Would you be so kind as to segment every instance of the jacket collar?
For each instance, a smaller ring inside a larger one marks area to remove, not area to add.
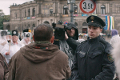
[[[91,39],[88,37],[88,39],[87,39],[89,43],[94,43],[98,41],[100,37],[99,35],[98,37]]]

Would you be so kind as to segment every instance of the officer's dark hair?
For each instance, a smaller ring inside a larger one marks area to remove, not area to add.
[[[48,24],[41,24],[37,26],[34,30],[34,40],[37,41],[49,41],[53,35],[53,28]]]

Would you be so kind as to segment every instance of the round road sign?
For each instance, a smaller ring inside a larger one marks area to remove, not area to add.
[[[79,5],[80,8],[82,12],[86,14],[93,13],[95,11],[96,7],[96,3],[92,0],[82,0]]]

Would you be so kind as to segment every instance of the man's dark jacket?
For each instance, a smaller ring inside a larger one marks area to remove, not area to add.
[[[111,54],[110,51],[112,49],[111,45],[102,38],[100,36],[98,37],[93,39],[89,39],[81,43],[77,48],[75,54],[75,58],[72,69],[72,80],[113,80],[114,72],[115,68],[114,67],[114,63],[111,56],[109,55]]]

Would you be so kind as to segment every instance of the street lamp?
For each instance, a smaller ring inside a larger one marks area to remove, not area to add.
[[[75,0],[67,0],[68,4],[70,4],[70,8],[71,6],[70,10],[71,18],[71,22],[73,22],[73,13],[74,9],[73,8],[73,4],[75,4]]]

